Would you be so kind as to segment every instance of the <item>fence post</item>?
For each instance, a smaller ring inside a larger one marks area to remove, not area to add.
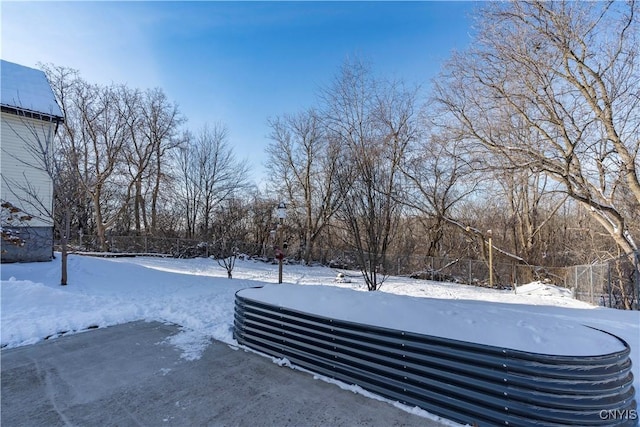
[[[612,292],[611,273],[611,264],[609,261],[607,264],[607,279],[608,283],[609,299],[609,308],[612,308]]]
[[[590,287],[590,303],[594,305],[597,305],[594,300],[593,278],[593,273],[594,273],[593,269],[593,265],[589,265],[589,269]]]
[[[635,254],[635,269],[634,274],[636,294],[636,310],[640,310],[640,251],[636,251]]]

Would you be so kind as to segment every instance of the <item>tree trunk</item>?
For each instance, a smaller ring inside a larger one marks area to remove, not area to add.
[[[65,287],[68,283],[68,273],[67,269],[68,249],[68,241],[70,233],[70,218],[71,214],[70,211],[69,206],[65,206],[64,226],[64,230],[62,234],[61,241],[61,285]]]
[[[96,230],[100,248],[102,252],[107,252],[108,248],[107,246],[105,225],[104,224],[102,215],[102,211],[100,207],[100,202],[99,197],[94,196],[93,199],[95,214]]]
[[[160,144],[158,143],[156,154],[156,168],[155,181],[154,188],[152,194],[151,219],[151,231],[155,234],[157,227],[157,205],[159,196],[161,176],[161,155]]]
[[[140,214],[142,194],[141,195],[142,189],[141,177],[137,177],[135,183],[134,211],[135,224],[136,234],[139,235],[141,230],[141,221]]]

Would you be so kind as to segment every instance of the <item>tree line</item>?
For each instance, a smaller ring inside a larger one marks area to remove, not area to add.
[[[182,237],[223,242],[228,251],[245,241],[262,248],[274,244],[272,231],[277,225],[274,209],[281,200],[287,202],[286,239],[289,244],[288,255],[309,262],[326,260],[327,248],[350,250],[370,290],[377,289],[389,273],[389,255],[395,253],[486,259],[489,234],[498,257],[519,264],[558,266],[589,263],[621,256],[634,263],[640,234],[640,86],[638,5],[633,2],[521,2],[485,3],[477,10],[475,32],[469,48],[453,54],[427,89],[379,75],[372,65],[360,59],[348,59],[318,94],[315,104],[298,112],[277,113],[268,119],[270,138],[267,167],[274,180],[264,189],[246,180],[248,165],[235,156],[226,126],[216,122],[193,132],[178,107],[160,88],[143,90],[115,84],[105,86],[88,83],[75,70],[51,65],[43,66],[66,118],[58,132],[52,171],[56,192],[58,236],[95,235],[99,248],[106,251],[108,234]],[[620,289],[630,306],[634,289]]]
[[[353,250],[370,289],[376,289],[384,276],[389,253],[423,253],[433,256],[485,258],[490,235],[500,257],[516,263],[547,266],[582,264],[623,256],[637,271],[638,241],[640,234],[640,91],[638,4],[632,3],[602,2],[593,7],[574,2],[534,2],[486,3],[477,13],[477,33],[469,49],[452,55],[426,95],[402,82],[379,77],[362,61],[347,61],[331,83],[320,91],[316,106],[293,115],[281,115],[270,121],[273,142],[269,149],[271,174],[284,184],[284,196],[294,205],[294,219],[303,248],[301,257],[308,260],[325,227],[330,229],[328,238],[319,245],[343,245]],[[619,286],[627,309],[634,297],[634,286]]]

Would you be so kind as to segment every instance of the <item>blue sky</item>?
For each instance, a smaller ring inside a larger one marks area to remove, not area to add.
[[[123,83],[143,89],[161,87],[189,120],[187,126],[195,132],[206,123],[224,123],[229,129],[229,139],[238,157],[247,159],[252,167],[252,178],[257,182],[264,180],[265,147],[269,144],[267,118],[287,113],[293,113],[315,105],[318,89],[329,84],[346,58],[356,56],[369,61],[376,73],[426,86],[453,49],[463,50],[471,41],[471,12],[475,4],[468,2],[12,2],[2,1],[2,6],[1,58],[31,67],[41,62],[77,68],[86,80],[96,83]]]

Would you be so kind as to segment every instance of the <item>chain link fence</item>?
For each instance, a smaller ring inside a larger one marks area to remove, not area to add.
[[[575,298],[593,305],[624,309],[639,309],[638,298],[640,282],[639,273],[640,253],[635,253],[634,262],[627,255],[601,263],[564,267],[547,267],[497,262],[493,264],[493,288],[512,289],[520,285],[537,281],[558,285],[571,290]],[[140,236],[107,236],[108,251],[113,255],[154,255],[181,258],[228,256],[233,253],[268,259],[274,256],[272,244],[259,244],[243,242],[230,243],[222,240],[208,241],[178,238]],[[380,273],[430,280],[489,287],[489,264],[483,260],[422,256],[411,254],[389,254],[385,265],[378,266]],[[333,268],[360,270],[355,252],[321,249],[323,263]],[[82,236],[70,245],[74,250],[84,252],[100,251],[100,246],[95,237]]]
[[[633,263],[627,255],[601,263],[564,267],[549,267],[497,262],[493,264],[493,287],[500,289],[513,289],[520,285],[538,281],[563,287],[571,290],[576,299],[598,306],[622,309],[640,309],[638,302],[640,281],[639,274],[640,263],[636,252]],[[489,287],[489,263],[482,260],[463,259],[410,255],[389,255],[385,266],[379,266],[379,270],[387,274],[430,280],[451,282]],[[328,264],[333,267],[349,269],[359,269],[355,253],[343,251],[333,252]]]
[[[442,281],[483,286],[489,286],[489,263],[483,260],[412,255],[400,254],[402,255],[388,255],[386,266],[380,266],[380,271],[391,275],[405,276],[429,280]],[[493,263],[493,287],[504,289],[513,288],[514,284],[529,283],[536,280],[552,282],[564,286],[566,268],[554,268],[524,265],[509,263]],[[357,262],[355,253],[343,251],[333,253],[328,264],[333,267],[356,269],[360,267]]]
[[[580,300],[596,305],[614,308],[629,309],[640,309],[638,298],[640,291],[639,263],[640,253],[635,253],[632,262],[628,256],[622,256],[603,263],[566,267],[567,272],[565,282],[566,287],[573,289],[575,297]]]
[[[217,240],[207,241],[200,239],[188,239],[172,237],[128,236],[107,236],[107,252],[113,256],[137,255],[164,256],[179,258],[188,258],[218,256],[226,256],[227,252],[245,253],[251,255],[264,255],[270,249],[264,245],[242,242],[228,242],[224,240]],[[94,236],[82,236],[69,244],[74,251],[85,252],[102,252],[98,239]]]

